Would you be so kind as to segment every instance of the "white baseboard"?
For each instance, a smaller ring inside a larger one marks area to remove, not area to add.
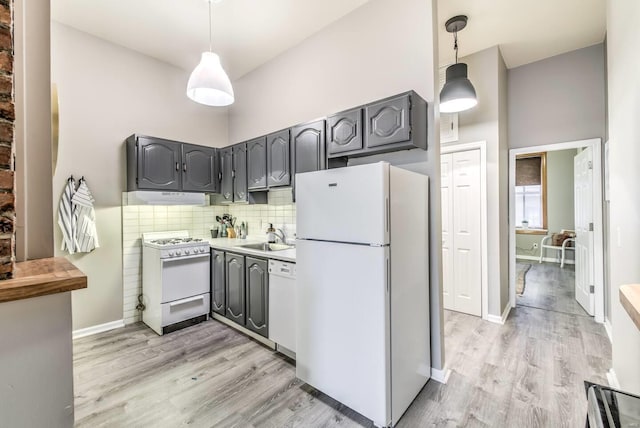
[[[539,262],[539,256],[520,255],[516,255],[516,259],[524,260],[533,261]],[[560,262],[557,258],[547,257],[543,257],[543,262],[546,262],[560,264]],[[575,260],[571,259],[565,259],[565,264],[571,265],[575,265]]]
[[[609,386],[616,389],[620,389],[620,385],[617,377],[615,372],[613,368],[611,368],[607,373],[606,375]]]
[[[511,305],[512,304],[508,303],[504,310],[501,316],[500,316],[489,314],[486,316],[486,320],[493,323],[504,325],[509,314],[511,309]]]
[[[125,326],[124,320],[118,320],[114,321],[81,329],[75,330],[73,332],[73,339],[76,339],[100,333],[123,327]]]
[[[604,326],[609,339],[612,344],[612,327],[610,322],[611,321],[605,318],[604,322]]]
[[[446,366],[442,369],[436,369],[432,367],[431,370],[431,379],[440,383],[445,384],[446,384],[452,371],[446,367]]]

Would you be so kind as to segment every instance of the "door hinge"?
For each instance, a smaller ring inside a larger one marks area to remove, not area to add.
[[[593,165],[592,161],[588,161],[588,169],[591,170],[593,169]]]
[[[590,232],[594,231],[594,223],[592,222],[590,223],[589,224],[589,231],[592,231]]]
[[[591,294],[594,294],[595,292],[595,287],[594,285],[590,285],[590,288],[589,289]]]

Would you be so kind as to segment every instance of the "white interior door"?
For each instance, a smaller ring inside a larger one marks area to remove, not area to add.
[[[444,308],[453,310],[455,306],[454,300],[453,283],[453,258],[452,243],[453,237],[451,231],[451,223],[453,200],[453,191],[452,154],[442,154],[441,159],[441,198],[442,220],[442,248],[443,256],[442,260],[443,268],[443,302]]]
[[[475,149],[442,156],[443,258],[444,308],[478,316],[482,316],[481,301],[482,267],[481,244],[480,156],[480,149]]]
[[[575,263],[575,298],[589,315],[594,315],[594,296],[592,289],[594,282],[594,240],[593,223],[594,219],[593,204],[593,157],[592,148],[588,147],[574,157],[574,203],[576,236]]]

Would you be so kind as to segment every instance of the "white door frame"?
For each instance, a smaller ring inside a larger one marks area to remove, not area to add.
[[[509,150],[509,286],[510,304],[514,309],[516,305],[515,280],[516,250],[515,240],[516,236],[514,220],[515,216],[515,161],[517,155],[531,153],[555,151],[588,147],[593,148],[593,173],[594,235],[594,259],[595,313],[594,320],[599,323],[604,323],[604,281],[603,220],[602,173],[602,163],[601,138],[590,139],[513,149]]]
[[[481,228],[481,316],[483,320],[488,320],[488,238],[487,219],[488,215],[487,200],[487,174],[486,151],[486,141],[473,142],[460,144],[449,144],[441,146],[441,154],[445,154],[475,150],[480,150],[480,180]]]

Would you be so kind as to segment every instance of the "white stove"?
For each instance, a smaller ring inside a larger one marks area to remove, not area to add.
[[[187,231],[160,232],[144,233],[142,245],[143,249],[142,280],[144,305],[143,321],[160,335],[206,320],[209,313],[210,303],[210,284],[209,280],[210,262],[210,251],[208,242],[197,238],[190,238]]]

